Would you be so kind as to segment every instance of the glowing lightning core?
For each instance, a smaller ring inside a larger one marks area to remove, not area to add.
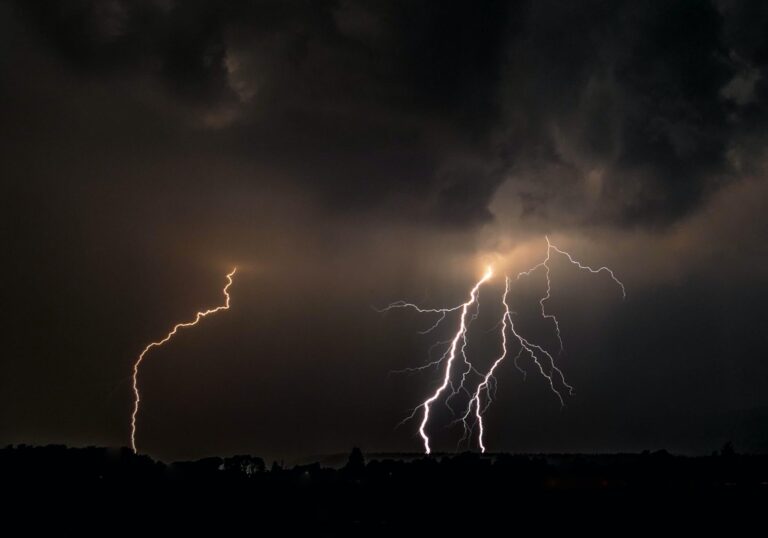
[[[230,300],[229,289],[233,282],[233,277],[238,269],[234,267],[231,272],[226,275],[227,283],[222,290],[225,297],[225,303],[212,309],[197,312],[193,321],[185,322],[176,324],[166,336],[160,340],[147,345],[138,357],[133,367],[132,382],[134,397],[134,404],[131,419],[131,446],[134,453],[138,452],[137,451],[135,438],[136,434],[136,422],[140,401],[140,395],[138,387],[138,373],[139,367],[146,355],[152,348],[161,346],[169,341],[176,334],[179,329],[194,326],[203,318],[207,316],[230,308]]]

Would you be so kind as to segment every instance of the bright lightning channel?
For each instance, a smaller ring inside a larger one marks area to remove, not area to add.
[[[138,377],[139,367],[145,358],[148,352],[155,347],[159,347],[171,340],[177,333],[179,329],[190,327],[198,324],[201,319],[210,315],[230,308],[230,298],[229,289],[233,282],[233,278],[238,268],[234,267],[231,272],[226,275],[227,283],[222,290],[225,300],[223,304],[207,310],[197,312],[193,320],[176,324],[166,335],[163,339],[148,344],[139,355],[133,367],[132,382],[134,397],[134,403],[131,418],[131,447],[134,453],[137,453],[136,438],[136,425],[140,402],[141,400],[138,385]]]
[[[434,329],[445,317],[447,313],[461,310],[459,326],[447,351],[438,362],[442,362],[447,358],[444,370],[443,381],[436,391],[415,409],[414,414],[419,408],[423,409],[423,416],[419,429],[419,433],[422,438],[426,455],[431,453],[430,439],[426,432],[426,427],[429,420],[431,406],[451,384],[452,367],[458,351],[462,356],[464,361],[468,368],[462,375],[462,385],[457,389],[452,386],[452,394],[456,394],[463,386],[467,373],[472,367],[468,360],[465,351],[467,343],[466,334],[468,325],[467,320],[470,307],[478,302],[479,290],[482,284],[491,278],[493,274],[492,268],[488,267],[482,277],[472,289],[467,301],[455,307],[440,309],[424,309],[414,304],[399,301],[388,306],[384,311],[394,308],[412,308],[421,313],[441,313],[441,318],[429,330]]]

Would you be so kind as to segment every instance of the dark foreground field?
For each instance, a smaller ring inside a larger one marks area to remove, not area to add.
[[[0,472],[4,493],[3,513],[5,521],[17,520],[24,532],[46,527],[60,530],[87,528],[104,533],[131,530],[230,530],[251,535],[300,528],[311,531],[374,530],[385,532],[416,529],[473,535],[482,529],[500,535],[544,534],[579,532],[624,535],[642,530],[654,534],[704,532],[742,533],[750,528],[762,535],[768,498],[768,456],[734,454],[729,448],[707,457],[683,457],[661,452],[634,454],[586,455],[480,455],[468,453],[433,457],[366,458],[355,449],[343,467],[329,468],[314,464],[282,468],[249,455],[165,464],[123,449],[16,446],[0,449]]]

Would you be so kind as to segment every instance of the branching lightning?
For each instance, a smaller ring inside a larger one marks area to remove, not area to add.
[[[163,339],[148,344],[139,355],[133,367],[132,382],[134,397],[134,403],[131,418],[131,447],[134,453],[137,453],[136,442],[136,423],[141,399],[138,384],[138,377],[139,367],[145,358],[148,352],[155,347],[159,347],[171,340],[177,333],[179,329],[190,327],[198,324],[201,319],[210,315],[230,308],[230,298],[229,289],[233,282],[233,278],[237,270],[236,266],[231,272],[226,275],[227,283],[222,290],[225,300],[223,304],[207,310],[197,312],[194,319],[188,322],[178,323],[167,333]]]
[[[423,416],[419,430],[427,454],[431,454],[430,440],[426,432],[426,427],[429,420],[430,410],[433,403],[451,386],[451,395],[454,395],[463,388],[467,373],[471,370],[472,366],[465,353],[467,342],[466,336],[468,324],[467,319],[470,307],[478,303],[479,290],[482,284],[491,278],[493,272],[489,266],[484,275],[471,290],[468,300],[460,305],[454,307],[441,309],[424,309],[414,304],[401,301],[390,304],[385,310],[396,308],[412,308],[421,313],[441,313],[441,318],[429,330],[434,329],[444,319],[446,314],[455,311],[461,310],[459,326],[452,340],[449,348],[437,362],[438,364],[446,361],[442,384],[436,389],[434,393],[423,402],[415,409],[414,414],[419,408],[423,409]],[[463,372],[461,385],[457,388],[452,386],[452,369],[458,351],[461,355],[468,368]]]
[[[520,356],[529,356],[538,371],[544,378],[562,406],[564,406],[563,387],[571,397],[574,390],[556,364],[553,355],[541,346],[532,342],[517,330],[508,300],[512,280],[506,275],[502,298],[503,314],[496,328],[500,327],[501,351],[485,374],[480,373],[472,364],[466,354],[468,324],[479,315],[479,288],[493,276],[493,269],[489,266],[484,275],[472,288],[468,300],[460,305],[446,308],[425,308],[403,301],[392,303],[381,312],[396,308],[411,308],[420,313],[439,314],[437,321],[420,335],[435,330],[452,312],[460,312],[458,327],[445,353],[438,359],[416,368],[408,368],[400,371],[417,371],[444,364],[441,385],[402,422],[410,420],[419,410],[423,410],[419,433],[423,441],[425,453],[431,454],[430,439],[427,432],[431,406],[447,392],[446,404],[462,390],[471,396],[464,413],[455,421],[463,424],[464,434],[459,443],[471,436],[476,425],[478,433],[478,444],[481,452],[487,451],[484,440],[485,428],[483,416],[496,395],[497,383],[494,375],[510,353],[512,342],[519,348],[512,364],[526,377],[526,372],[519,364]],[[621,290],[622,296],[626,297],[625,286],[607,266],[596,268],[582,264],[569,253],[557,247],[546,236],[547,246],[545,258],[528,270],[520,272],[515,280],[519,281],[523,276],[529,276],[541,268],[544,272],[546,284],[545,294],[538,300],[542,317],[552,322],[561,353],[564,347],[558,318],[546,310],[546,303],[551,297],[552,289],[550,261],[553,252],[565,256],[571,265],[593,274],[606,273]],[[458,353],[465,364],[458,387],[453,386],[454,364]],[[472,394],[466,388],[469,373],[478,374],[480,380]],[[470,318],[469,312],[473,305],[476,309]]]

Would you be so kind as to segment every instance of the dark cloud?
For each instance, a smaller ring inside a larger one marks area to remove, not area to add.
[[[54,52],[67,60],[73,68],[85,75],[135,74],[148,72],[162,78],[172,90],[185,97],[209,101],[227,99],[226,72],[224,62],[225,47],[222,38],[222,10],[213,3],[192,2],[175,5],[171,2],[153,1],[125,2],[119,1],[97,2],[73,0],[53,3],[45,2],[20,3],[16,10],[50,45]]]
[[[17,9],[58,54],[89,76],[155,76],[176,98],[196,101],[194,112],[208,127],[227,129],[232,145],[257,162],[270,161],[336,208],[396,207],[401,216],[464,225],[488,221],[487,206],[497,187],[504,181],[515,182],[521,173],[541,177],[531,185],[521,181],[518,191],[520,201],[540,200],[539,212],[555,213],[579,190],[590,190],[597,200],[587,209],[572,209],[571,221],[663,225],[685,214],[734,174],[728,155],[751,119],[723,91],[740,73],[736,56],[760,71],[764,62],[764,34],[745,8],[694,1],[647,3],[484,2],[480,4],[412,2],[377,3],[327,2],[92,2],[22,3]],[[753,92],[761,103],[764,79],[759,77]],[[754,31],[732,32],[733,26],[749,26]]]
[[[725,180],[732,126],[726,122],[731,105],[721,96],[721,89],[735,73],[721,36],[722,16],[714,7],[701,1],[645,4],[587,3],[555,9],[554,4],[537,3],[521,40],[515,44],[514,51],[519,57],[510,71],[509,121],[518,147],[512,160],[513,168],[542,178],[531,186],[521,185],[522,193],[544,199],[544,210],[553,203],[558,209],[558,190],[570,197],[575,189],[591,190],[590,174],[598,182],[595,202],[592,206],[582,203],[568,211],[578,221],[642,224],[667,223],[687,213],[713,186]],[[566,168],[557,174],[546,173],[554,167]]]

